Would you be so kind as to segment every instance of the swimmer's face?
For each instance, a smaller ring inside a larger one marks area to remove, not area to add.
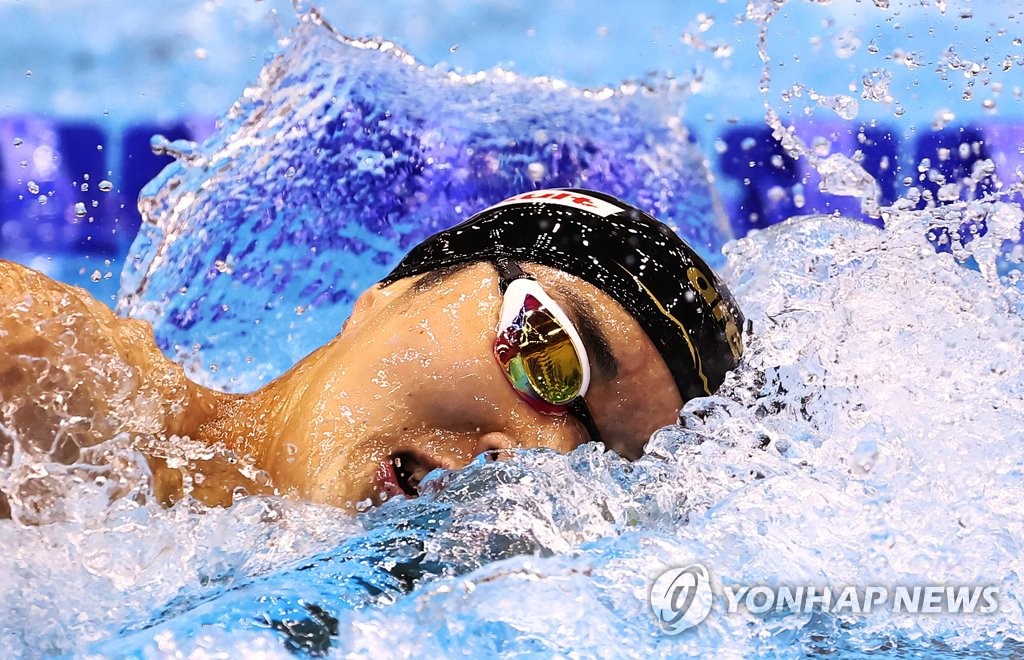
[[[368,499],[376,503],[394,494],[414,494],[418,480],[435,467],[460,468],[485,450],[544,447],[567,452],[590,438],[578,420],[568,415],[551,416],[537,411],[516,394],[494,356],[495,333],[501,301],[495,267],[483,261],[464,268],[420,291],[415,277],[372,288],[360,297],[342,335],[303,360],[285,379],[279,395],[286,403],[286,425],[279,430],[280,442],[270,448],[264,462],[278,487],[317,501],[351,507]],[[655,429],[674,422],[682,402],[668,368],[638,323],[606,294],[578,278],[547,267],[523,263],[583,334],[591,364],[591,383],[585,399],[607,447],[633,459]],[[608,352],[597,348],[603,336]]]

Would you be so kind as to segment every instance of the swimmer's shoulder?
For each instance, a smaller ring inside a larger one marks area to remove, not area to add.
[[[17,438],[49,438],[72,418],[86,421],[65,434],[79,447],[91,446],[120,432],[173,444],[173,437],[190,435],[211,415],[222,395],[189,381],[180,366],[163,356],[155,342],[151,326],[141,321],[120,317],[84,289],[56,281],[39,272],[16,263],[0,260],[0,403],[19,414],[8,418],[0,405],[0,423]],[[203,462],[204,485],[195,487],[192,495],[212,505],[230,505],[234,488],[242,484],[249,492],[261,492],[262,486],[240,476],[238,467],[217,456]],[[181,497],[182,481],[180,470],[168,468],[164,457],[147,445],[140,445],[153,473],[153,490],[160,500],[169,503]],[[0,456],[4,451],[5,436],[0,433]],[[0,518],[3,518],[3,493],[0,489]]]
[[[51,316],[66,311],[94,311],[93,306],[103,306],[83,289],[57,281],[36,270],[10,261],[0,260],[0,309],[9,313],[4,316],[10,320],[40,316]]]
[[[203,399],[204,389],[188,381],[181,367],[163,355],[158,347],[150,324],[118,315],[83,289],[51,278],[38,271],[6,261],[0,261],[0,401],[22,400],[67,399],[74,395],[83,409],[118,419],[118,430],[137,432],[168,432],[183,435],[186,416],[182,410]],[[148,405],[147,414],[119,410],[132,402]]]
[[[123,350],[137,349],[139,343],[153,344],[151,326],[142,322],[117,316],[113,311],[82,288],[55,280],[36,270],[10,261],[0,260],[0,342],[30,335],[49,334],[73,331],[80,338],[102,343],[115,342]]]

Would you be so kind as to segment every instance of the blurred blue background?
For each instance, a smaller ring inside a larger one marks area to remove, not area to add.
[[[764,121],[766,100],[808,144],[831,143],[828,149],[851,155],[878,178],[884,203],[907,192],[907,177],[925,157],[947,178],[968,175],[979,161],[993,159],[1006,182],[1022,163],[1021,34],[1013,3],[857,1],[771,3],[736,1],[614,3],[610,1],[488,2],[469,0],[354,3],[326,0],[315,6],[342,32],[353,36],[378,35],[397,42],[427,66],[470,72],[499,67],[530,75],[549,76],[587,87],[617,86],[625,81],[676,79],[692,89],[679,114],[705,153],[735,236],[795,214],[814,212],[860,213],[855,199],[820,194],[812,167],[783,150]],[[212,133],[217,119],[254,83],[265,60],[287,39],[297,13],[311,6],[275,0],[175,0],[160,2],[57,0],[0,0],[0,57],[3,85],[0,101],[0,257],[19,261],[88,288],[107,302],[113,301],[122,262],[140,224],[135,202],[142,186],[170,161],[153,136],[200,141]],[[770,81],[761,95],[762,65],[757,46],[761,19],[774,9],[768,27]],[[938,191],[935,178],[911,183]],[[982,188],[1001,185],[991,177]]]

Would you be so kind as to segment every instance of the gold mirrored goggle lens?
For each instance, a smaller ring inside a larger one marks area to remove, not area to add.
[[[523,308],[511,324],[500,332],[496,343],[495,352],[512,384],[521,392],[555,406],[564,406],[580,395],[583,384],[583,365],[568,333],[555,317],[534,297],[526,296]]]
[[[567,332],[547,311],[543,308],[527,313],[526,323],[527,333],[527,341],[521,345],[521,354],[531,386],[546,401],[554,405],[564,405],[579,395],[583,381],[583,373],[580,360]]]

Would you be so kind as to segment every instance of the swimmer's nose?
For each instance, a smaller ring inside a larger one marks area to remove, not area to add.
[[[521,446],[521,444],[512,436],[506,433],[500,432],[489,432],[479,437],[477,442],[476,453],[479,454],[492,451],[497,452]]]
[[[553,449],[563,452],[569,452],[585,440],[573,434],[543,432],[545,433],[530,433],[527,437],[536,437],[531,441],[525,442],[518,438],[517,435],[498,431],[486,433],[478,438],[476,450],[477,454],[491,452],[496,456],[501,456],[505,450],[519,448],[542,447]]]

